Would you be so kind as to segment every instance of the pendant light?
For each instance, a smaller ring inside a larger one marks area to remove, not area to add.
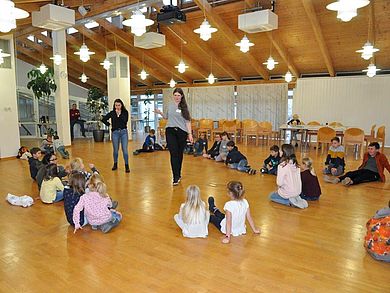
[[[285,81],[288,83],[292,81],[293,76],[289,70],[288,70],[286,74],[285,75]]]
[[[360,8],[367,6],[370,2],[369,0],[338,0],[338,1],[328,4],[326,7],[328,10],[337,11],[337,18],[341,19],[342,21],[346,22],[350,21],[353,17],[357,16],[357,9]]]
[[[270,51],[270,55],[266,62],[262,63],[265,65],[266,65],[268,70],[273,70],[278,63],[278,62],[273,59],[272,54],[272,41],[273,43],[272,35],[272,31],[271,33],[271,42]]]
[[[361,50],[356,51],[357,53],[361,53],[361,57],[365,60],[368,60],[372,58],[374,54],[375,53],[379,51],[379,49],[375,48],[374,47],[370,41],[371,39],[374,43],[375,41],[374,37],[375,37],[374,29],[372,21],[372,16],[371,16],[373,12],[373,4],[371,4],[370,9],[368,25],[368,34],[367,41],[363,46]]]
[[[239,43],[236,43],[235,45],[240,47],[240,51],[244,53],[248,52],[251,46],[254,46],[254,43],[251,43],[245,34],[244,36]]]
[[[183,42],[181,42],[181,59],[178,65],[175,66],[175,68],[177,68],[179,73],[184,73],[189,66],[187,66],[184,62],[182,58],[182,50]]]
[[[80,56],[80,60],[84,62],[86,62],[90,60],[90,55],[96,54],[94,53],[96,52],[91,52],[87,46],[84,42],[84,40],[83,41],[83,45],[80,47],[79,51],[73,53]],[[83,40],[84,39],[84,35],[83,36]]]
[[[214,84],[216,80],[216,79],[213,74],[212,71],[212,56],[211,58],[211,68],[210,73],[207,79],[208,83],[210,84]]]
[[[176,86],[176,83],[174,79],[172,78],[174,77],[172,77],[169,83],[169,85],[172,89],[173,88]]]
[[[151,19],[147,19],[139,9],[138,7],[137,10],[133,12],[131,18],[126,20],[122,22],[123,25],[132,27],[131,28],[131,33],[132,33],[136,36],[142,36],[146,31],[146,27],[151,25],[155,22]]]
[[[82,83],[86,83],[89,78],[84,72],[83,72],[79,78],[80,79]]]
[[[368,67],[366,68],[368,69],[363,70],[363,72],[367,72],[367,76],[370,77],[374,77],[376,74],[376,72],[381,70],[382,69],[378,69],[374,63],[370,63]]]
[[[99,64],[102,65],[105,70],[109,70],[111,65],[112,65],[109,60],[108,58],[105,58],[103,62]]]
[[[149,74],[144,70],[144,54],[143,52],[142,59],[142,70],[138,75],[142,78],[140,79],[145,80]]]
[[[43,62],[38,68],[38,70],[39,70],[41,74],[45,74],[48,69]]]
[[[58,53],[57,53],[53,55],[54,56],[49,58],[52,60],[53,60],[54,64],[58,66],[62,64],[62,60],[66,59],[64,58]]]
[[[204,11],[204,19],[199,28],[195,29],[194,32],[200,35],[200,38],[205,41],[207,41],[211,38],[211,34],[216,32],[219,30],[216,28],[211,27],[211,26],[207,20],[205,10]],[[203,1],[203,8],[205,4],[204,1],[204,0]]]
[[[5,33],[7,33],[12,30],[16,28],[16,19],[21,19],[29,17],[29,13],[24,10],[17,8],[15,8],[15,5],[13,1],[7,0],[0,0],[0,32]]]
[[[6,57],[10,57],[11,55],[7,53],[3,53],[1,48],[0,51],[0,65],[4,63],[4,58]]]

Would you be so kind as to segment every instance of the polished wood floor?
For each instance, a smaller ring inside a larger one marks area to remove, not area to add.
[[[94,162],[107,182],[110,195],[120,202],[118,208],[124,215],[123,223],[107,235],[87,228],[74,234],[64,215],[62,203],[45,205],[38,201],[30,208],[15,207],[2,200],[0,204],[0,277],[0,292],[93,292],[253,292],[390,292],[390,265],[373,260],[365,251],[363,244],[366,221],[380,208],[385,207],[390,198],[390,183],[373,183],[349,188],[326,184],[321,180],[323,194],[319,202],[310,203],[309,209],[303,210],[286,207],[269,202],[268,194],[275,189],[275,177],[259,175],[251,176],[228,169],[223,165],[200,158],[185,156],[182,183],[177,187],[172,187],[168,151],[130,157],[131,173],[125,174],[122,158],[117,172],[111,171],[112,161],[111,143],[94,143],[89,140],[76,140],[70,151],[73,156],[81,156],[86,163]],[[221,244],[221,233],[210,224],[208,239],[185,239],[172,219],[184,199],[185,188],[190,184],[196,184],[200,186],[204,200],[210,195],[215,196],[217,205],[221,207],[227,199],[225,185],[230,180],[239,180],[243,182],[254,220],[263,233],[259,236],[253,235],[249,229],[246,236],[234,237],[230,245]],[[28,163],[17,159],[0,161],[0,194],[5,196],[8,192],[19,195],[38,196],[37,185],[29,178]],[[259,168],[268,152],[267,147],[241,146],[241,150],[246,154],[252,167]],[[325,157],[312,153],[319,174]],[[355,168],[359,163],[349,156],[347,168]],[[142,145],[139,141],[130,143],[131,150]]]

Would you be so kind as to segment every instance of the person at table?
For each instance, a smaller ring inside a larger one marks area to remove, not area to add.
[[[288,124],[286,125],[295,126],[301,125],[301,120],[300,122],[299,116],[298,114],[294,114],[292,119],[286,123]],[[300,131],[298,130],[292,130],[291,133],[292,137],[291,139],[291,143],[292,145],[292,141],[295,140],[295,147],[299,146],[298,145],[297,138],[297,133]]]
[[[368,147],[368,152],[364,154],[363,161],[361,165],[358,170],[348,172],[343,176],[332,178],[328,176],[324,176],[324,181],[336,184],[340,182],[345,186],[356,185],[362,183],[376,181],[380,181],[385,182],[384,169],[386,168],[390,173],[390,165],[386,156],[379,152],[380,146],[378,142],[371,142]]]
[[[85,132],[84,123],[85,121],[81,119],[80,118],[80,112],[77,108],[77,106],[76,104],[72,104],[72,108],[70,110],[70,120],[71,136],[71,140],[75,139],[74,138],[74,125],[79,123],[83,138],[84,137],[86,137]]]

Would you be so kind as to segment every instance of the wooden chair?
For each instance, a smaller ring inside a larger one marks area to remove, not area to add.
[[[260,136],[264,141],[266,138],[267,142],[267,146],[269,143],[270,138],[273,136],[272,125],[272,123],[267,121],[263,121],[258,123],[259,127],[258,135],[260,140]]]
[[[363,154],[364,140],[365,135],[363,130],[359,128],[348,128],[344,133],[344,137],[343,142],[345,149],[345,154],[347,157],[347,151],[348,145],[358,146],[360,145],[361,146],[360,151],[360,156],[361,160],[363,158]]]
[[[215,122],[211,119],[200,119],[199,122],[199,127],[197,131],[199,138],[200,133],[206,133],[206,137],[207,137],[211,138],[211,134],[213,127],[213,123]]]
[[[311,137],[313,136],[317,136],[317,131],[307,131],[307,135],[309,148],[310,148],[311,141]],[[307,125],[312,126],[320,126],[321,124],[320,122],[316,121],[311,121],[307,123]]]
[[[223,131],[227,132],[229,134],[234,137],[234,141],[236,144],[237,140],[237,132],[238,130],[237,125],[237,121],[235,120],[226,120],[223,125]]]
[[[215,135],[217,134],[221,134],[223,131],[223,125],[226,120],[227,119],[222,119],[218,120],[218,128],[216,128],[212,129],[211,134],[213,142],[215,139]]]
[[[382,153],[384,152],[385,140],[385,126],[381,126],[377,129],[377,133],[375,139],[378,143],[382,143],[381,149]]]
[[[158,135],[160,135],[160,137],[165,136],[165,130],[168,120],[166,119],[160,119],[158,123]]]
[[[338,127],[342,127],[344,125],[339,122],[331,122],[330,124],[329,122],[329,127],[336,127],[334,128]]]
[[[323,154],[324,147],[323,146],[325,143],[327,146],[331,143],[331,139],[336,136],[336,131],[333,129],[329,127],[322,127],[318,130],[317,135],[316,151],[316,155],[318,154],[318,150],[321,143],[321,154]]]
[[[372,125],[370,133],[371,134],[365,135],[366,148],[367,148],[369,143],[374,141],[375,139],[375,132],[376,124]]]
[[[193,136],[197,137],[198,132],[197,132],[199,128],[199,120],[195,119],[191,119],[191,128]]]
[[[255,138],[255,143],[257,147],[258,143],[258,131],[259,129],[257,121],[249,119],[242,121],[242,136],[244,140],[245,138],[245,145],[249,144],[248,143],[248,136],[249,138],[249,139],[253,137]]]

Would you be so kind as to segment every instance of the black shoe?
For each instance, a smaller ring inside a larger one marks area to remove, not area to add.
[[[129,165],[125,165],[125,171],[126,173],[130,173],[130,170]]]
[[[210,196],[208,199],[209,209],[210,212],[214,212],[216,208],[215,204],[214,197]]]
[[[266,174],[267,172],[268,171],[264,168],[261,168],[260,171],[262,174]]]
[[[112,168],[113,171],[118,169],[117,163],[114,163],[113,167]]]
[[[111,209],[116,209],[118,205],[118,201],[113,200],[112,202],[112,206]]]

